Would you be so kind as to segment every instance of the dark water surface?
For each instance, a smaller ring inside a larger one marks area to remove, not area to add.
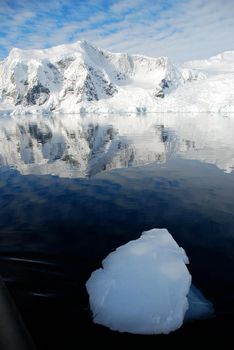
[[[213,319],[189,323],[167,338],[186,336],[219,335],[232,336],[234,327],[234,176],[232,171],[234,163],[233,120],[219,116],[151,116],[149,120],[130,117],[81,119],[77,116],[61,117],[56,118],[30,117],[17,120],[1,119],[0,125],[0,271],[39,349],[72,349],[79,345],[81,337],[129,338],[133,340],[140,338],[158,340],[166,337],[149,337],[119,334],[93,324],[89,309],[85,283],[93,270],[99,267],[103,258],[120,245],[139,237],[142,231],[157,227],[166,227],[178,243],[185,249],[190,260],[189,268],[195,284],[214,305],[216,313]]]

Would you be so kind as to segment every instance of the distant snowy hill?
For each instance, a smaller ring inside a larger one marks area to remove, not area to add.
[[[143,113],[149,111],[234,111],[234,52],[227,52],[206,60],[189,62],[180,67],[171,63],[167,57],[152,58],[138,55],[128,55],[124,53],[113,53],[99,49],[84,41],[79,41],[73,44],[64,45],[42,50],[30,50],[12,49],[8,57],[0,63],[0,110],[11,111],[15,113],[56,112],[74,113],[81,112],[97,112],[126,111]]]

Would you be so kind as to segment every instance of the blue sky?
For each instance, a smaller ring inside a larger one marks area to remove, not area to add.
[[[191,59],[208,57],[226,50],[234,50],[234,0],[125,0],[45,0],[0,0],[0,58],[5,58],[12,47],[26,48],[44,48],[85,39],[98,46],[116,52],[138,53],[153,56],[170,56],[174,61],[180,62]]]

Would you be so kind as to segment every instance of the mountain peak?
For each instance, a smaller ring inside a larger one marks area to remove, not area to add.
[[[39,59],[48,58],[46,59],[55,58],[61,56],[65,56],[70,55],[75,53],[79,53],[88,48],[95,48],[92,44],[85,40],[79,40],[75,42],[68,44],[62,44],[52,47],[40,49],[30,49],[12,48],[9,53],[8,57],[13,58],[18,58],[26,60],[32,58]]]

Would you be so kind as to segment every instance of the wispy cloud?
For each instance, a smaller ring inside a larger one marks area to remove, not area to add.
[[[12,47],[29,48],[44,48],[63,43],[67,43],[82,39],[88,40],[101,47],[115,51],[126,51],[130,53],[139,53],[153,56],[166,55],[177,61],[183,61],[188,59],[208,57],[222,51],[234,49],[233,39],[234,35],[234,0],[119,0],[43,0],[39,1],[33,0],[0,0],[0,56],[4,58]]]

